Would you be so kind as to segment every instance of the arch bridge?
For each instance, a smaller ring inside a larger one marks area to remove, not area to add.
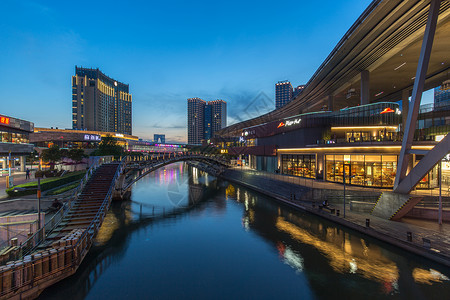
[[[178,162],[198,162],[211,173],[219,176],[225,169],[230,167],[230,162],[218,156],[194,153],[185,153],[181,154],[173,153],[168,154],[163,154],[153,155],[146,157],[135,157],[129,156],[126,158],[126,162],[122,172],[116,184],[115,190],[113,194],[113,199],[123,199],[128,197],[134,183],[135,183],[147,175],[156,170],[167,165]],[[133,177],[137,171],[138,175]]]

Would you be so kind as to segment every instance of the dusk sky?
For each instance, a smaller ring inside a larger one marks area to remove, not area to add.
[[[186,142],[187,98],[199,97],[205,100],[224,99],[228,104],[228,125],[255,116],[250,105],[254,99],[266,99],[272,103],[266,110],[273,110],[275,82],[288,79],[295,85],[305,84],[341,38],[371,1],[366,0],[330,1],[223,1],[37,1],[3,0],[0,4],[2,15],[0,22],[0,35],[2,43],[0,50],[0,113],[34,122],[36,127],[71,128],[71,79],[76,65],[86,67],[98,68],[107,75],[119,81],[130,84],[130,91],[133,96],[133,134],[145,139],[151,139],[154,133],[166,134],[166,140],[174,142]],[[429,92],[424,101],[431,101]]]

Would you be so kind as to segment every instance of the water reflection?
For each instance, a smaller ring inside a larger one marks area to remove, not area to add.
[[[238,186],[221,182],[198,170],[177,164],[169,166],[146,177],[133,188],[132,201],[114,203],[98,234],[95,245],[75,275],[44,292],[42,298],[58,299],[69,294],[72,299],[99,298],[109,297],[116,298],[147,298],[151,295],[156,298],[295,298],[348,299],[373,298],[404,298],[415,299],[450,298],[449,270],[380,243],[321,219],[279,205],[269,199]],[[169,289],[164,289],[168,282],[178,283]],[[134,286],[132,290],[123,289],[123,285]],[[130,265],[137,265],[136,269],[126,268]],[[136,287],[136,280],[142,283]]]

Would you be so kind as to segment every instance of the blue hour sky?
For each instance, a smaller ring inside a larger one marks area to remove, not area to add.
[[[251,109],[254,100],[274,103],[274,86],[277,81],[289,79],[294,85],[306,83],[343,35],[369,4],[369,0],[323,1],[152,1],[36,1],[2,0],[0,6],[0,113],[32,121],[38,127],[71,128],[71,80],[75,65],[100,69],[107,75],[119,81],[130,84],[130,91],[133,96],[133,134],[145,139],[151,139],[154,133],[163,133],[170,142],[186,142],[186,98],[199,97],[205,100],[223,99],[228,102],[228,124],[251,117],[256,113],[265,111]]]

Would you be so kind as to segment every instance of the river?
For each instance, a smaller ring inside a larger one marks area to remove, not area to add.
[[[182,298],[211,299],[450,299],[450,269],[444,267],[320,218],[303,213],[281,205],[269,198],[242,187],[215,178],[183,163],[177,163],[156,171],[142,179],[133,187],[131,201],[113,203],[98,235],[95,244],[75,275],[45,290],[41,295],[40,299],[178,299]]]

